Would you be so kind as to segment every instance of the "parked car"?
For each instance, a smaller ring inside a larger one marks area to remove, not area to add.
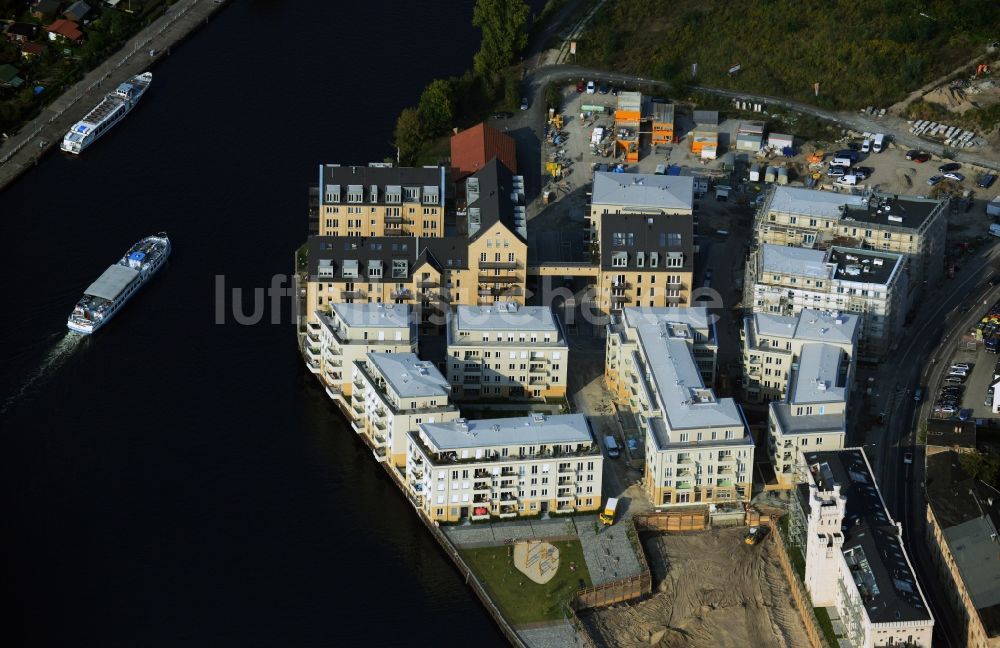
[[[973,410],[969,408],[959,409],[958,416],[961,421],[968,421],[972,416]]]
[[[497,112],[492,115],[493,118],[498,120],[503,119],[507,119],[513,117],[513,113],[505,111],[500,111],[502,112]]]
[[[956,412],[956,407],[949,405],[945,405],[938,409],[941,413],[952,414]]]
[[[576,83],[576,91],[579,93],[583,93],[585,90],[585,83],[582,79]]]
[[[958,172],[949,172],[944,174],[944,178],[959,182],[963,182],[965,178],[963,174]]]
[[[586,93],[589,94],[594,94],[596,90],[595,82],[593,81],[588,81],[586,87]]]
[[[861,152],[865,153],[869,153],[871,149],[871,140],[866,138],[863,142],[861,146]]]
[[[914,160],[917,156],[921,154],[921,151],[917,150],[913,149],[915,150],[910,150],[905,154],[905,158],[908,160]]]
[[[992,174],[984,174],[980,179],[976,186],[986,189],[990,188],[995,181],[998,175]]]
[[[846,175],[846,169],[842,167],[831,167],[827,172],[826,176],[833,177],[840,177]]]
[[[929,161],[931,156],[926,153],[920,153],[914,157],[913,160],[918,163],[923,163]]]
[[[874,168],[865,166],[859,166],[854,168],[855,175],[859,175],[859,179],[865,179],[871,176],[875,172]]]
[[[959,376],[950,375],[945,378],[945,382],[949,383],[958,384],[964,384],[966,378]]]
[[[599,88],[599,93],[602,94],[608,94],[610,90],[609,86],[607,85],[608,84],[602,83]]]
[[[971,366],[967,363],[953,363],[950,368],[953,369],[960,369],[965,370],[967,371],[971,369]]]
[[[938,169],[940,173],[945,173],[949,172],[956,171],[961,168],[961,163],[952,162],[941,165]]]
[[[523,111],[527,110],[529,106],[528,100],[527,97],[522,97],[520,108]]]
[[[912,452],[905,452],[903,456],[903,460],[904,464],[912,464],[913,462],[913,456]]]
[[[960,376],[964,378],[968,376],[968,371],[961,369],[951,369],[948,374],[950,376]]]
[[[943,177],[939,175],[935,175],[928,179],[927,182],[928,185],[933,186],[937,184],[943,180]]]
[[[914,401],[919,403],[923,400],[923,396],[924,392],[923,388],[918,386],[914,391]]]

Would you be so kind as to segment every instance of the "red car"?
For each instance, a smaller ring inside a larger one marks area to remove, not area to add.
[[[579,93],[583,93],[585,89],[585,81],[581,80],[577,82],[576,87],[576,91]]]
[[[930,159],[930,155],[926,153],[920,153],[912,159],[918,163],[924,163]]]

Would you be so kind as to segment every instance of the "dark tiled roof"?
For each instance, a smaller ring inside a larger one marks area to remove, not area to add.
[[[842,531],[844,535],[843,551],[846,557],[863,554],[871,573],[870,580],[864,577],[864,568],[860,564],[857,578],[861,580],[866,611],[872,623],[887,623],[930,620],[930,614],[918,589],[915,576],[909,566],[898,530],[886,509],[862,450],[855,448],[841,450],[803,453],[812,477],[822,491],[832,490],[834,484],[839,484],[846,501],[845,517]],[[805,503],[808,511],[808,496]]]
[[[440,270],[464,268],[467,264],[467,241],[462,237],[427,238],[407,237],[359,237],[337,236],[311,236],[308,241],[308,278],[313,281],[319,280],[333,282],[346,281],[369,282],[408,282],[416,268],[424,262],[429,262]],[[382,260],[383,271],[381,279],[369,279],[365,272],[369,261]],[[358,264],[359,276],[355,278],[345,278],[342,273],[346,261],[354,261]],[[407,260],[407,272],[405,277],[394,277],[392,270],[394,260]],[[319,278],[320,265],[333,267],[333,277]]]
[[[418,187],[431,186],[437,188],[441,201],[445,201],[454,194],[446,167],[431,167],[341,166],[340,165],[322,165],[322,179],[321,196],[326,196],[326,185],[340,185],[342,200],[346,205],[347,186],[352,185],[361,185],[364,190],[364,200],[362,204],[371,204],[369,190],[373,184],[379,188],[377,204],[385,204],[385,186]]]
[[[959,464],[959,454],[953,451],[948,451],[929,455],[927,459],[926,487],[929,503],[942,528],[948,528],[987,514],[992,518],[995,525],[1000,527],[1000,493],[986,484],[971,477]]]
[[[644,270],[670,272],[693,272],[693,219],[687,215],[667,215],[603,214],[601,218],[601,268],[607,270],[638,270],[637,261],[637,253],[644,252]],[[667,268],[665,260],[668,252],[684,254],[684,262],[682,267]],[[615,252],[628,252],[628,265],[624,267],[613,267],[612,259]],[[659,254],[658,268],[650,269],[649,261],[651,251]],[[680,234],[680,245],[667,245],[672,239],[671,234]],[[616,241],[624,240],[625,245],[615,245]],[[615,237],[619,233],[623,237]]]
[[[459,234],[467,234],[470,240],[474,240],[497,222],[501,222],[506,228],[519,237],[522,241],[527,242],[526,228],[518,223],[517,212],[520,203],[512,197],[514,193],[514,175],[494,157],[481,169],[466,179],[466,201],[472,200],[465,205],[469,211],[478,209],[479,217],[479,228],[474,227],[469,217],[457,219],[457,230]],[[477,197],[470,197],[468,187],[472,178],[478,180],[479,192]]]

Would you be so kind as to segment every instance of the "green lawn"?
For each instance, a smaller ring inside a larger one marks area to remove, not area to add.
[[[554,542],[560,553],[560,563],[555,578],[543,585],[536,584],[515,568],[512,561],[513,546],[502,546],[460,550],[460,553],[482,582],[509,622],[515,625],[534,622],[563,619],[563,604],[569,601],[580,588],[580,579],[588,586],[592,585],[579,541]],[[569,564],[575,562],[576,570],[571,572]]]

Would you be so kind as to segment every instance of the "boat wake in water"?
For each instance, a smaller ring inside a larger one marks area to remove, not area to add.
[[[67,331],[59,340],[45,355],[34,370],[33,370],[21,381],[12,394],[5,398],[0,406],[0,415],[4,414],[14,405],[20,401],[35,388],[41,385],[43,380],[49,377],[51,373],[58,370],[78,347],[84,342],[85,336]]]

